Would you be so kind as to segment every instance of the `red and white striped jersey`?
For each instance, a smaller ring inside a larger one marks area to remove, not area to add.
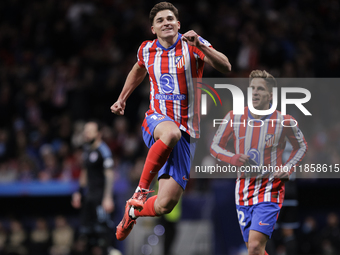
[[[244,154],[249,155],[254,152],[254,159],[258,166],[286,166],[291,172],[295,169],[293,167],[301,161],[307,152],[307,144],[302,133],[298,127],[296,120],[289,115],[283,115],[277,110],[273,114],[264,117],[260,120],[254,119],[246,106],[244,115],[234,115],[231,110],[224,118],[224,124],[220,126],[214,137],[210,150],[212,155],[219,160],[230,163],[232,157],[236,154]],[[282,204],[285,190],[284,183],[279,179],[273,178],[272,173],[267,179],[260,175],[253,177],[238,177],[236,182],[235,199],[237,205],[247,206],[256,204],[262,202],[273,202]],[[287,138],[291,144],[293,149],[288,160],[283,165],[282,156],[286,143]],[[235,153],[226,150],[227,143],[233,137]]]
[[[203,59],[205,55],[196,47],[188,45],[185,41],[181,40],[182,35],[178,33],[178,39],[173,45],[166,49],[161,45],[157,39],[152,41],[144,41],[139,48],[137,56],[139,66],[147,69],[149,75],[150,87],[150,105],[146,115],[149,115],[156,112],[168,116],[175,121],[179,128],[195,138],[199,138],[200,104],[200,90],[195,86],[193,78],[202,78],[204,63]],[[199,40],[207,46],[212,47],[209,42],[200,37]]]

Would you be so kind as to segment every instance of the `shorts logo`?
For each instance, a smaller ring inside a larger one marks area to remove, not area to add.
[[[164,119],[166,117],[163,115],[152,115],[149,117],[156,121],[159,121]]]
[[[260,221],[259,224],[261,226],[269,225],[269,223],[262,223],[262,221]]]
[[[175,88],[174,79],[170,74],[162,74],[160,78],[160,86],[163,93],[168,94],[172,93],[173,92]]]
[[[275,139],[275,135],[273,134],[266,134],[265,139],[266,145],[269,147],[273,145]]]
[[[184,176],[181,178],[185,181],[189,181],[189,179],[188,179]]]
[[[185,64],[185,59],[183,55],[179,55],[181,56],[176,56],[175,59],[175,63],[177,68],[181,69]]]

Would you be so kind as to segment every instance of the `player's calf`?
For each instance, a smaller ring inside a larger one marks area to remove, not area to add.
[[[263,243],[258,240],[252,240],[248,242],[248,255],[264,255],[265,253],[265,243],[263,246]]]
[[[170,197],[160,198],[158,195],[158,199],[155,202],[155,211],[157,214],[158,215],[162,215],[167,214],[171,212],[178,202],[178,199]]]

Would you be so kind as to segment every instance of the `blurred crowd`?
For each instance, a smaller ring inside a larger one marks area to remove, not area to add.
[[[83,254],[86,244],[76,238],[78,234],[75,230],[75,226],[72,225],[66,217],[62,215],[59,215],[49,221],[44,218],[37,218],[28,222],[23,222],[16,219],[6,220],[1,223],[0,221],[0,255],[26,255],[30,254],[41,255],[62,255],[73,254],[71,255]],[[99,251],[99,253],[94,251],[93,254],[101,254]]]
[[[56,179],[67,180],[78,179],[82,140],[81,135],[82,123],[92,117],[106,122],[104,136],[115,156],[118,167],[128,164],[130,170],[140,163],[137,159],[144,156],[145,151],[141,136],[140,125],[148,106],[148,83],[146,79],[129,100],[125,117],[114,116],[109,109],[118,96],[127,74],[136,59],[137,49],[143,40],[155,38],[150,31],[148,12],[155,3],[151,1],[71,0],[26,1],[14,0],[3,0],[0,6],[0,182]],[[202,0],[193,5],[173,2],[180,10],[181,32],[193,29],[211,42],[213,46],[227,55],[234,68],[229,77],[247,77],[250,70],[257,68],[268,70],[277,77],[336,77],[340,68],[340,29],[339,2],[334,0],[310,1],[305,0],[277,1],[261,0],[255,1],[208,1]],[[309,138],[316,146],[316,150],[325,151],[325,146],[331,140],[337,149],[340,145],[339,123],[333,125],[317,125]],[[216,77],[221,74],[206,66],[205,77]],[[338,161],[339,156],[331,146],[332,156],[328,161]],[[315,112],[313,120],[324,117],[322,113]],[[313,149],[308,153],[314,158]],[[324,98],[330,94],[323,93]]]
[[[53,219],[47,220],[43,218],[38,218],[28,222],[23,222],[16,219],[5,220],[0,223],[0,255],[25,255],[29,254],[44,255],[68,255],[66,254],[76,255],[82,253],[86,245],[76,238],[78,234],[74,229],[74,223],[60,214]],[[302,254],[311,255],[315,254],[332,255],[337,255],[340,251],[339,238],[340,240],[340,231],[339,218],[337,214],[331,212],[324,218],[317,216],[308,216],[304,218],[303,223],[298,238],[289,240],[281,237],[281,242],[277,246],[277,254],[288,254],[284,251],[289,246],[293,246],[297,247],[298,254]],[[92,254],[97,254],[94,250]]]
[[[65,180],[78,179],[82,140],[81,136],[82,122],[94,117],[105,122],[104,140],[108,142],[116,158],[117,166],[131,163],[130,170],[138,163],[138,158],[143,156],[145,152],[139,128],[148,104],[148,82],[144,81],[128,102],[125,117],[121,118],[111,114],[109,108],[118,96],[127,74],[136,59],[136,51],[143,40],[155,38],[150,31],[148,13],[154,2],[150,1],[70,0],[28,1],[4,0],[0,4],[0,183],[15,180],[26,181],[34,179],[47,180],[54,178]],[[340,42],[339,2],[334,0],[318,1],[295,0],[289,1],[209,1],[201,0],[193,6],[174,2],[180,11],[181,31],[193,29],[228,56],[234,68],[229,77],[246,77],[250,70],[257,68],[268,70],[277,77],[335,77],[340,69]],[[337,149],[340,145],[338,122],[333,125],[317,125],[309,138],[319,151],[325,151],[325,145],[331,141]],[[216,77],[221,74],[206,66],[205,77]],[[328,161],[338,161],[339,156],[331,146],[332,156]],[[314,111],[313,119],[323,118],[323,114]],[[313,149],[308,153],[314,159]],[[329,93],[323,93],[323,97],[330,97]]]
[[[302,231],[301,239],[299,243],[300,249],[303,254],[338,254],[340,251],[340,247],[339,242],[340,236],[339,219],[338,215],[334,213],[328,214],[326,219],[322,219],[323,227],[320,227],[319,221],[314,217],[306,217],[303,223],[301,231]]]

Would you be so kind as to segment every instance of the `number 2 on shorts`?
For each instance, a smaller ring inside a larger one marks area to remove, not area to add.
[[[245,226],[246,224],[244,221],[244,212],[242,211],[237,210],[238,217],[239,221],[239,223],[241,226]]]

